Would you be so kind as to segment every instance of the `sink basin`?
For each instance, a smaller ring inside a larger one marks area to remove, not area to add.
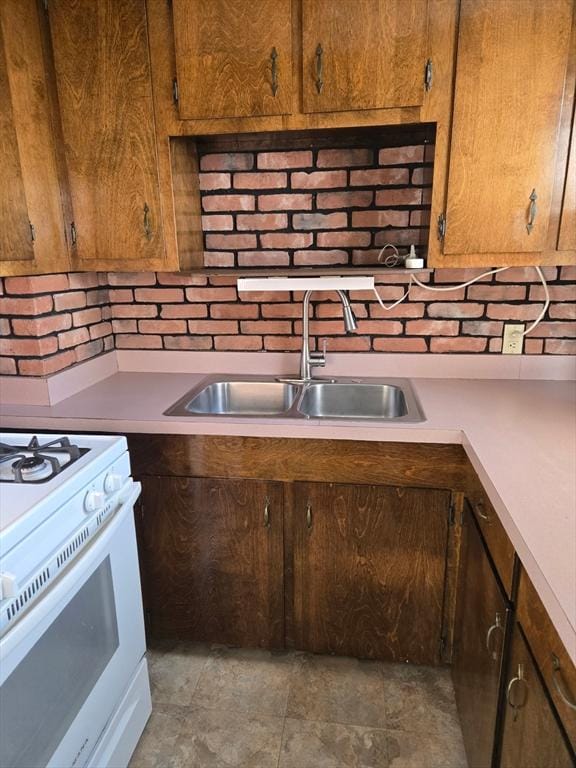
[[[305,415],[312,418],[352,418],[385,420],[398,419],[408,414],[408,407],[403,390],[397,386],[385,384],[351,383],[312,383],[305,390],[301,401],[298,406],[298,410]]]
[[[248,416],[274,416],[281,415],[290,409],[300,389],[295,385],[275,381],[227,380],[212,382],[203,388],[185,403],[180,402],[167,412],[167,415],[200,415],[204,414],[217,415]]]
[[[424,418],[409,381],[402,379],[390,379],[384,380],[343,378],[329,381],[313,380],[305,384],[294,380],[279,381],[272,378],[245,375],[241,376],[212,376],[204,379],[165,412],[166,416],[211,417],[223,416],[238,417],[272,417],[295,420],[314,419],[350,419],[380,421],[421,422]]]

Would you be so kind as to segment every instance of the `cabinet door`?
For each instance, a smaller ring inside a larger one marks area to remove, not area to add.
[[[283,646],[283,493],[281,484],[267,481],[148,477],[143,480],[142,515],[138,525],[144,600],[149,632],[155,638],[179,638],[244,646],[279,647]]]
[[[489,768],[492,764],[505,633],[508,610],[507,602],[495,576],[478,529],[471,511],[467,508],[464,519],[455,628],[453,667],[452,672],[458,709],[469,765],[478,768]]]
[[[296,483],[294,490],[293,522],[294,532],[294,618],[296,646],[304,650],[360,657],[431,664],[439,662],[450,495],[448,491],[363,485]]]
[[[460,18],[454,111],[446,215],[447,225],[443,250],[445,254],[465,254],[539,252],[545,248],[555,173],[556,149],[569,47],[573,2],[568,0],[462,0]]]
[[[573,117],[566,177],[561,213],[560,226],[558,245],[558,250],[576,250],[576,117]]]
[[[61,193],[47,77],[42,45],[42,22],[38,4],[33,0],[4,0],[0,5],[0,219],[0,275],[69,270]]]
[[[423,103],[427,39],[427,0],[307,0],[303,0],[302,16],[303,54],[303,95],[305,112],[317,112],[417,106]]]
[[[502,748],[500,768],[525,768],[529,766],[546,766],[546,768],[572,768],[576,763],[566,742],[541,682],[530,651],[517,624],[513,632],[507,688],[507,704],[505,709]]]
[[[63,132],[73,209],[76,245],[73,255],[82,268],[150,268],[162,266],[163,245],[145,6],[145,0],[49,0],[49,17]]]
[[[292,39],[291,0],[173,0],[173,13],[179,95],[179,113],[181,118],[218,118],[284,114],[292,111]]]

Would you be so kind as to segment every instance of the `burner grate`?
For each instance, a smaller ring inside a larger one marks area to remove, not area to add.
[[[34,435],[27,445],[12,445],[0,441],[0,465],[9,461],[13,462],[11,465],[12,475],[0,477],[0,482],[9,482],[25,484],[31,484],[47,482],[69,466],[87,452],[89,448],[81,448],[77,445],[70,442],[68,437],[56,438],[43,444]],[[43,473],[41,477],[37,477],[38,473]],[[64,456],[65,460],[60,459]]]

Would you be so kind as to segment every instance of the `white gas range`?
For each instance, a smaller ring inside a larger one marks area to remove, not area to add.
[[[112,436],[0,434],[0,765],[15,768],[82,768],[125,768],[151,712],[142,606],[133,513],[141,486],[131,478],[126,439]]]

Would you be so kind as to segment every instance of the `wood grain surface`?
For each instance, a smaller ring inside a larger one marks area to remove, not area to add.
[[[173,12],[179,94],[179,114],[182,119],[201,118],[253,117],[259,115],[279,115],[292,111],[292,51],[291,0],[174,0]],[[277,54],[276,63],[277,92],[273,94],[272,53],[274,48]]]
[[[469,765],[488,768],[492,765],[492,758],[495,742],[500,680],[504,655],[504,644],[509,606],[493,571],[472,512],[468,506],[464,514],[463,538],[460,564],[452,673],[459,716]],[[488,647],[487,635],[491,627],[495,626],[497,614],[500,618],[501,628],[493,629]]]
[[[121,3],[110,0],[52,0],[49,5],[50,27],[77,239],[77,246],[73,254],[78,266],[86,268],[112,268],[117,267],[148,269],[162,266],[164,252],[160,206],[145,4],[144,0],[125,0]],[[145,220],[145,207],[148,208],[148,232]]]
[[[514,710],[509,706],[505,707],[502,749],[500,768],[524,768],[528,766],[552,768],[573,768],[576,762],[558,724],[535,666],[528,646],[517,623],[513,630],[509,670],[506,685],[518,674],[519,665],[522,665],[525,683],[513,686],[513,701],[518,704],[523,704],[514,718]]]
[[[422,105],[424,93],[424,70],[427,54],[427,0],[302,0],[302,68],[304,112],[321,112],[417,106]],[[318,75],[316,51],[319,44],[322,48],[322,90],[318,92],[316,83]]]
[[[444,247],[444,254],[541,252],[546,244],[555,173],[556,145],[568,57],[573,8],[573,0],[549,0],[544,4],[537,0],[462,0],[460,19],[452,141],[448,187],[447,218],[448,224]],[[537,195],[537,214],[532,231],[528,234],[529,198],[533,188]]]
[[[263,481],[178,478],[152,478],[144,481],[138,524],[145,610],[147,615],[149,636],[156,638],[178,638],[235,645],[274,648],[283,647],[283,497],[281,484]],[[265,525],[264,512],[267,501],[269,506],[269,526]]]
[[[566,171],[564,193],[562,204],[558,245],[558,250],[569,250],[576,251],[576,117],[573,116],[570,138],[570,144],[568,164]]]
[[[320,483],[296,483],[294,491],[294,614],[296,647],[307,651],[426,664],[439,664],[450,493],[446,491],[366,485],[367,486]]]
[[[128,436],[133,470],[136,478],[148,475],[251,478],[284,481],[300,480],[403,485],[464,490],[469,482],[470,465],[461,445],[428,444],[287,438],[260,438],[225,436],[134,434]]]

